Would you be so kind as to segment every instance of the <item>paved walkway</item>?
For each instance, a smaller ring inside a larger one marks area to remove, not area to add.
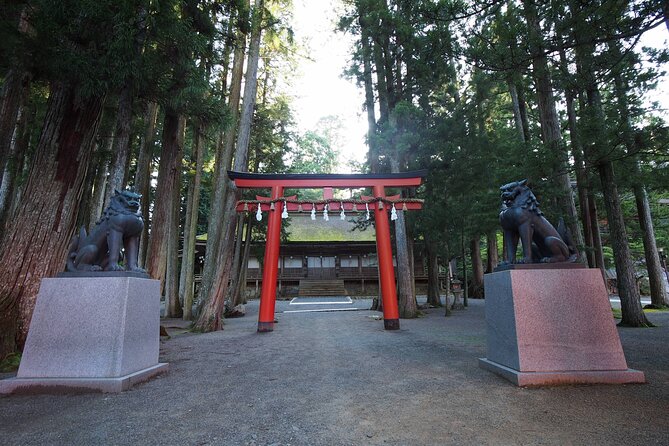
[[[485,355],[484,301],[470,300],[469,308],[445,319],[441,309],[427,310],[424,318],[401,321],[401,331],[388,333],[374,311],[347,311],[308,313],[279,313],[274,333],[256,334],[257,301],[249,304],[247,317],[227,321],[224,331],[206,334],[191,334],[166,320],[173,337],[161,343],[161,360],[170,363],[170,373],[124,393],[59,396],[17,396],[0,398],[0,445],[324,445],[540,445],[640,445],[669,444],[669,313],[650,313],[649,318],[661,327],[650,329],[619,329],[629,365],[645,372],[649,384],[618,386],[577,386],[531,389],[518,388],[477,366],[477,358]],[[287,302],[278,302],[277,311],[294,310]],[[356,307],[368,308],[370,302],[353,300]]]

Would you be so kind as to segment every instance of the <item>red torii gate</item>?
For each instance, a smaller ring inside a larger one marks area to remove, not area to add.
[[[401,210],[418,210],[422,208],[421,200],[402,200],[397,196],[386,197],[384,187],[418,187],[427,174],[426,170],[391,174],[257,174],[228,171],[229,178],[234,181],[237,188],[271,188],[271,198],[256,196],[257,209],[269,212],[269,216],[265,252],[258,326],[258,332],[271,332],[274,327],[275,307],[282,213],[285,205],[287,211],[339,211],[343,210],[355,211],[358,203],[363,204],[374,212],[376,227],[376,240],[384,318],[384,329],[389,330],[399,330],[399,316],[388,217],[388,206],[383,206],[384,201],[387,205],[402,204]],[[313,203],[296,201],[293,197],[283,197],[284,188],[324,188],[324,199]],[[373,197],[362,197],[363,201],[333,199],[332,188],[365,188],[372,187]],[[249,211],[249,201],[239,201],[236,208],[238,212]]]

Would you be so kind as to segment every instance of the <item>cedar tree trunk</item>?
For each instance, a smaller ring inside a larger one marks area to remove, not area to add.
[[[148,246],[149,230],[150,187],[152,158],[153,152],[153,145],[155,137],[156,123],[158,112],[158,104],[154,102],[148,102],[144,122],[145,132],[140,144],[140,146],[134,182],[136,192],[142,195],[142,205],[141,209],[144,226],[140,241],[139,257],[138,262],[143,268],[146,263],[146,255]]]
[[[108,204],[115,190],[124,190],[124,181],[130,145],[129,143],[132,117],[133,96],[131,87],[127,85],[122,88],[119,96],[116,120],[116,126],[112,159],[108,182],[106,189],[104,204]]]
[[[234,232],[236,219],[234,218],[236,203],[241,196],[240,191],[233,186],[229,187],[225,199],[222,226],[224,227],[220,239],[215,242],[222,243],[214,260],[215,268],[207,294],[202,296],[205,300],[204,306],[194,328],[201,331],[212,331],[222,329],[225,300],[229,291],[229,286],[233,255]],[[253,11],[253,26],[250,41],[247,68],[244,89],[244,99],[241,112],[234,159],[234,170],[243,172],[248,170],[248,153],[251,127],[257,92],[257,76],[262,30],[262,21],[264,13],[264,0],[255,0]],[[226,181],[225,172],[219,172],[219,180]]]
[[[437,251],[428,238],[425,239],[425,244],[427,255],[427,268],[428,278],[427,301],[428,304],[435,307],[439,307],[442,305],[440,299],[439,270]]]
[[[471,291],[468,295],[473,298],[484,298],[483,280],[484,278],[484,273],[480,248],[480,237],[470,240],[470,247],[472,264],[472,268]]]
[[[578,217],[568,173],[568,153],[563,144],[560,123],[556,108],[550,71],[547,58],[544,53],[541,28],[535,0],[523,0],[524,10],[529,32],[529,40],[532,54],[533,74],[537,96],[537,104],[543,140],[548,149],[555,153],[559,162],[554,169],[554,173],[561,191],[559,198],[560,207],[565,216],[565,221],[577,246],[584,246],[583,232],[578,224]],[[580,253],[581,260],[584,261],[585,257]]]
[[[497,230],[492,230],[488,232],[486,237],[487,247],[487,272],[491,274],[498,265],[499,261],[499,255],[497,237]]]
[[[160,280],[163,288],[167,264],[167,252],[172,216],[173,203],[172,199],[175,194],[180,194],[178,181],[181,168],[182,148],[183,134],[185,119],[169,108],[165,113],[162,137],[163,144],[159,166],[158,179],[155,202],[152,215],[152,223],[146,262],[146,269],[152,278]]]
[[[192,309],[194,297],[193,292],[194,266],[198,216],[200,197],[201,181],[206,148],[204,142],[205,134],[204,129],[204,125],[200,123],[197,128],[195,137],[196,165],[195,173],[192,183],[192,194],[189,198],[190,213],[186,215],[188,233],[184,232],[184,247],[182,257],[182,270],[185,270],[183,293],[181,297],[184,307],[184,312],[183,316],[184,320],[193,320]]]
[[[622,318],[619,325],[635,327],[646,326],[652,326],[646,317],[641,306],[639,291],[635,278],[634,268],[632,263],[623,216],[611,161],[603,161],[598,167],[610,230],[610,238],[613,249],[616,268],[617,281],[621,304]]]
[[[215,179],[212,194],[206,246],[206,254],[199,293],[202,298],[209,295],[213,282],[219,250],[223,242],[221,238],[221,223],[227,195],[228,180],[226,172],[230,167],[234,150],[239,114],[239,107],[241,96],[246,38],[245,34],[238,32],[234,54],[229,97],[227,103],[230,114],[230,123],[224,135],[222,144],[217,148],[215,167]]]
[[[44,124],[25,188],[24,198],[2,236],[0,256],[0,359],[22,347],[25,341],[41,278],[51,276],[64,269],[69,243],[75,232],[78,206],[83,194],[83,186],[95,137],[101,116],[103,97],[81,97],[72,86],[56,83],[52,87],[48,102]]]

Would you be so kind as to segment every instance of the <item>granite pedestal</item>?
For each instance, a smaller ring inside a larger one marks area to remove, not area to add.
[[[169,365],[158,362],[159,345],[160,281],[133,277],[83,278],[48,278],[42,280],[17,377],[0,381],[0,393],[17,393],[120,392],[167,370]]]
[[[519,386],[544,386],[566,384],[601,383],[616,384],[645,382],[643,372],[628,368],[615,325],[608,296],[600,269],[521,269],[496,272],[486,275],[484,280],[486,301],[487,357],[479,359],[479,366],[498,374]]]

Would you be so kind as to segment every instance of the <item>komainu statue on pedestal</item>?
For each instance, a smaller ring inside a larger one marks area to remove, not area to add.
[[[141,195],[131,191],[120,192],[115,190],[109,205],[88,236],[84,227],[82,227],[78,236],[74,236],[70,244],[66,268],[68,272],[89,271],[128,271],[145,273],[144,269],[138,268],[138,255],[140,238],[144,225],[140,210],[140,201]],[[122,248],[124,248],[125,267],[119,264]]]
[[[575,262],[578,256],[565,225],[561,219],[557,229],[544,217],[539,207],[539,203],[525,179],[507,184],[501,187],[502,208],[499,218],[503,230],[505,246],[504,255],[504,264],[522,263],[542,263]],[[523,258],[516,261],[516,252],[519,240],[522,242]]]

